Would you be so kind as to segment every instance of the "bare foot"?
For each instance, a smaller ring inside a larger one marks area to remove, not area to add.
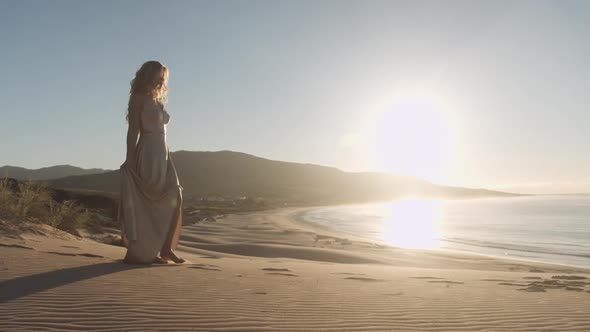
[[[179,264],[186,262],[186,260],[176,255],[177,254],[173,252],[175,251],[169,250],[171,251],[166,251],[160,252],[160,255],[163,259],[168,260],[172,260],[174,263]]]
[[[154,264],[168,264],[168,260],[158,256],[156,256],[152,262]]]

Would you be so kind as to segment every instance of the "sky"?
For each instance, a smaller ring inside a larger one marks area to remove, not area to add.
[[[124,162],[127,124],[125,118],[130,79],[145,60],[159,60],[170,69],[168,143],[171,150],[212,151],[233,150],[271,159],[333,166],[346,171],[376,171],[420,177],[441,184],[534,193],[590,192],[590,93],[590,1],[285,1],[12,1],[0,0],[1,121],[0,164],[36,168],[59,164],[116,169]]]

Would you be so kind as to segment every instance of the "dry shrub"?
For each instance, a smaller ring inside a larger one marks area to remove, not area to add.
[[[78,236],[77,228],[81,226],[89,219],[89,215],[88,211],[71,200],[60,203],[53,200],[49,191],[45,185],[31,181],[20,182],[16,188],[10,185],[9,178],[0,179],[0,216],[8,221],[14,222],[23,221],[28,221],[47,224],[59,229]]]

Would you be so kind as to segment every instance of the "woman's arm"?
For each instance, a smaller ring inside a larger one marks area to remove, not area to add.
[[[140,113],[142,108],[142,104],[140,100],[133,100],[130,104],[128,119],[127,144],[126,162],[133,170],[135,167],[135,151],[139,134],[140,128]]]

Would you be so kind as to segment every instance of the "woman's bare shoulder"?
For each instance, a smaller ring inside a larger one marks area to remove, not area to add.
[[[139,106],[140,105],[142,106],[151,102],[152,102],[152,98],[147,95],[139,94],[134,94],[130,96],[130,101],[134,104]]]
[[[134,95],[130,97],[130,104],[131,108],[140,111],[147,109],[153,108],[153,107],[158,105],[155,100],[149,96],[145,95]]]
[[[156,107],[160,106],[159,105],[156,100],[155,101],[152,97],[145,95],[141,95],[143,96],[139,96],[138,104],[139,103],[140,103],[142,107],[142,109],[150,109]]]
[[[144,96],[135,94],[130,96],[129,101],[128,109],[129,113],[130,124],[138,125],[139,121],[140,115],[145,108],[147,100]]]

